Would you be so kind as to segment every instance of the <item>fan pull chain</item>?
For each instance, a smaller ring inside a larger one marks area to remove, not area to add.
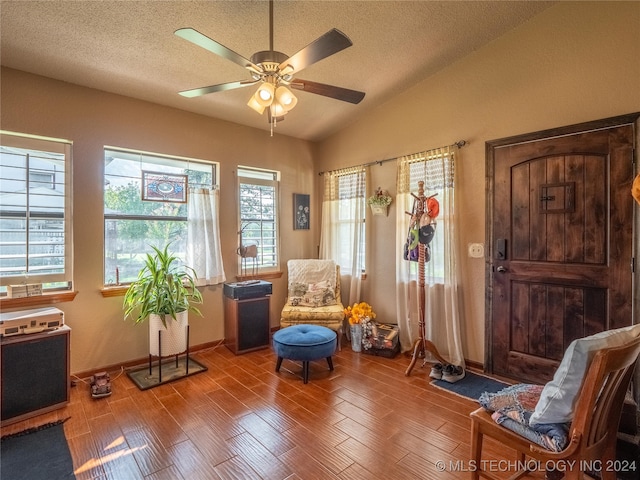
[[[275,126],[276,120],[277,122],[276,117],[273,116],[273,111],[271,115],[270,130],[270,136],[273,137],[273,131]],[[273,107],[269,107],[270,109]]]

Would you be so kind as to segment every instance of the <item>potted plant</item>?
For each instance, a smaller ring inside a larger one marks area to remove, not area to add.
[[[367,201],[374,215],[388,215],[388,208],[392,201],[392,198],[388,192],[378,187],[375,194],[369,197]]]
[[[154,253],[147,253],[144,266],[139,273],[137,279],[131,283],[124,297],[125,319],[131,317],[137,325],[149,318],[150,355],[165,356],[176,355],[186,350],[188,317],[190,311],[202,316],[201,311],[192,304],[202,303],[202,296],[195,284],[196,275],[193,268],[179,264],[177,257],[169,251],[169,244],[162,249],[152,246]],[[161,333],[161,344],[159,340],[159,330]]]

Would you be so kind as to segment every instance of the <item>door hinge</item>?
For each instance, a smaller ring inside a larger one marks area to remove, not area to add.
[[[632,257],[630,264],[631,269],[631,273],[635,273],[635,257]]]

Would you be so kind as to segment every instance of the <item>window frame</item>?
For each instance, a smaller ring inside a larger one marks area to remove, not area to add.
[[[103,162],[106,162],[108,152],[123,156],[122,160],[144,163],[151,163],[158,166],[162,165],[185,169],[177,162],[187,163],[187,167],[193,165],[202,165],[211,169],[211,188],[219,188],[218,182],[220,166],[219,162],[175,155],[104,145],[103,150]],[[183,222],[185,226],[185,236],[188,219],[187,212],[183,215],[155,215],[137,214],[129,212],[121,213],[105,213],[106,205],[106,188],[104,188],[103,195],[103,284],[105,288],[110,288],[130,284],[131,280],[121,281],[118,266],[112,275],[114,282],[106,282],[112,277],[108,277],[107,240],[108,231],[107,226],[107,221],[132,220],[144,222]],[[162,203],[188,206],[188,194],[187,202],[155,200],[158,203]],[[141,168],[141,174],[139,188],[140,200],[145,201],[142,194],[143,174],[146,168]],[[186,248],[184,252],[179,252],[178,256],[184,261],[186,257]],[[106,185],[107,174],[105,169],[103,173],[103,185]],[[130,176],[129,178],[137,180],[137,177]],[[187,188],[191,188],[192,184],[187,184]],[[151,253],[150,246],[148,252]]]
[[[351,272],[352,275],[357,274],[363,277],[366,276],[367,268],[367,250],[368,225],[366,220],[368,212],[366,186],[369,171],[363,171],[364,179],[362,185],[351,188],[347,191],[341,188],[341,180],[345,181],[348,177],[352,176],[356,178],[361,173],[357,171],[341,173],[337,175],[338,195],[338,218],[333,221],[334,226],[339,232],[343,225],[361,224],[359,228],[361,237],[360,244],[360,260],[362,267],[361,272]],[[346,205],[346,201],[350,204],[359,203],[364,214],[361,220],[350,214],[348,218],[342,217],[343,209],[343,205],[348,213],[353,213],[358,209],[352,205]],[[341,264],[341,272],[350,272],[350,267]],[[358,188],[362,189],[362,195],[357,195]],[[349,180],[349,185],[353,186],[354,182]]]
[[[4,130],[0,130],[0,143],[3,147],[37,151],[59,154],[63,156],[63,169],[64,181],[59,184],[63,189],[64,198],[62,215],[63,223],[62,231],[64,239],[62,243],[64,250],[63,271],[59,273],[24,273],[19,275],[5,276],[0,276],[0,285],[3,291],[1,295],[6,295],[5,287],[9,285],[29,283],[43,283],[43,293],[73,290],[73,218],[72,211],[73,199],[72,184],[73,164],[72,149],[74,143],[70,140],[26,134]],[[29,223],[32,216],[27,203],[25,210],[24,218],[25,224],[26,250],[26,260],[28,269],[30,250],[29,245]],[[27,190],[31,179],[31,169],[27,163],[24,182]],[[33,169],[33,173],[42,173],[43,169],[37,167]],[[56,180],[56,172],[51,172],[52,180]],[[44,188],[51,188],[50,184]]]
[[[238,260],[237,265],[238,277],[253,276],[257,276],[252,274],[247,274],[243,271],[249,270],[253,273],[253,265],[243,258],[240,254],[240,249],[242,240],[243,224],[241,194],[242,196],[241,185],[243,184],[274,187],[273,199],[275,204],[273,208],[274,212],[273,225],[274,223],[274,240],[273,253],[274,257],[273,265],[263,266],[259,264],[254,268],[257,275],[272,273],[281,271],[280,265],[281,261],[280,222],[281,211],[280,190],[280,181],[281,175],[280,171],[242,165],[238,165],[236,173],[237,185],[236,189],[238,205],[237,214],[238,248]],[[254,172],[255,176],[250,176],[242,175],[242,172]],[[258,256],[262,248],[258,245]],[[272,179],[265,178],[268,174]]]
[[[435,227],[435,236],[429,246],[431,259],[427,262],[429,265],[427,270],[430,274],[427,279],[429,285],[446,284],[445,273],[445,266],[443,260],[445,253],[445,246],[441,237],[446,233],[442,232],[438,235],[438,230],[445,230],[445,225],[455,220],[448,215],[449,210],[449,206],[444,203],[448,200],[442,196],[445,189],[445,185],[439,185],[431,189],[426,186],[424,194],[426,199],[433,195],[440,205],[439,214],[434,221]],[[445,153],[437,153],[432,155],[424,156],[408,162],[409,172],[409,184],[416,187],[410,191],[417,192],[417,185],[420,180],[424,181],[429,162],[443,160],[448,157],[453,164],[455,161],[455,153],[450,151]],[[419,268],[418,262],[410,262],[409,268],[412,275],[417,275]],[[455,193],[455,185],[448,187]],[[422,168],[423,172],[418,172],[419,168]],[[438,248],[431,248],[436,245]]]

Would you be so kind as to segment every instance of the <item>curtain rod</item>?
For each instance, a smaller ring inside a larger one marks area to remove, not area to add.
[[[371,162],[353,166],[343,168],[349,168],[366,167],[374,165],[381,165],[386,162],[393,161],[402,156],[408,156],[406,155],[399,155],[401,156]],[[445,146],[422,151],[424,152],[428,152],[433,150],[437,150],[441,148],[452,147],[454,146],[460,148],[468,144],[465,140],[461,140],[449,145]],[[336,170],[323,171],[319,172],[319,175],[323,175],[325,173],[331,173],[342,169],[334,169]],[[408,155],[413,155],[412,153]]]

